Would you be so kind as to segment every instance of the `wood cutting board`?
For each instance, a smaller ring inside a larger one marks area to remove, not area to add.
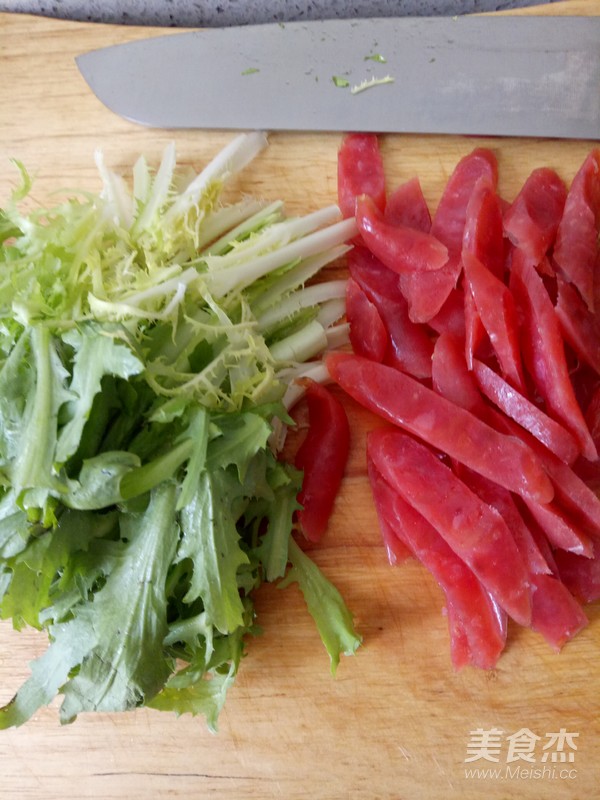
[[[66,797],[103,799],[200,798],[217,795],[227,798],[391,798],[416,800],[584,798],[599,797],[600,605],[588,606],[590,625],[557,656],[535,633],[510,626],[507,650],[493,672],[452,671],[441,590],[416,562],[390,568],[380,538],[365,471],[365,434],[377,422],[348,400],[353,436],[350,462],[330,530],[312,555],[345,596],[365,641],[357,655],[342,660],[335,679],[330,675],[328,659],[295,586],[284,592],[265,586],[255,600],[264,635],[249,642],[239,675],[221,716],[218,735],[207,732],[203,720],[145,711],[118,715],[85,715],[68,727],[58,725],[57,703],[39,713],[26,727],[0,733],[0,798],[59,800]],[[93,150],[102,147],[108,166],[127,174],[140,152],[156,164],[166,143],[176,141],[179,160],[199,168],[233,137],[229,132],[149,130],[124,121],[103,107],[87,88],[73,60],[82,51],[170,31],[56,21],[24,15],[0,14],[0,207],[19,178],[10,158],[21,159],[35,177],[32,202],[47,202],[50,192],[62,187],[99,188]],[[457,160],[481,143],[498,155],[501,193],[510,200],[532,168],[551,165],[569,182],[591,148],[593,142],[392,135],[380,139],[390,188],[417,174],[433,209]],[[306,212],[336,201],[336,161],[340,135],[273,133],[270,148],[245,171],[235,188],[269,199],[285,199],[288,212]],[[539,747],[561,729],[576,734],[572,763],[541,763],[541,748],[535,764],[516,764],[539,769],[541,774],[468,777],[467,767],[507,767],[506,743],[497,763],[467,763],[473,732],[500,729],[507,738],[526,728],[540,738]],[[7,622],[0,623],[0,703],[8,701],[28,673],[28,662],[46,648],[45,638],[32,633],[14,633]],[[600,14],[600,0],[573,0],[522,13]]]

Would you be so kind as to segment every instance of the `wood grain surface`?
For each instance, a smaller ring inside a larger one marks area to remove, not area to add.
[[[73,726],[59,726],[56,703],[39,713],[26,727],[0,733],[0,797],[12,800],[79,798],[143,800],[150,798],[393,798],[415,800],[588,798],[599,797],[600,606],[588,607],[590,625],[557,656],[535,633],[510,626],[508,646],[495,671],[452,671],[442,596],[434,581],[416,563],[390,568],[380,539],[365,473],[365,434],[376,422],[348,400],[353,434],[350,463],[329,532],[313,555],[352,608],[365,644],[354,657],[343,659],[335,679],[330,675],[328,659],[296,588],[263,587],[255,600],[264,635],[248,642],[247,654],[214,736],[201,720],[146,711],[117,715],[83,715]],[[233,137],[229,132],[149,130],[124,121],[105,109],[86,87],[73,58],[85,50],[157,34],[156,30],[74,23],[4,13],[0,18],[0,206],[19,179],[10,157],[21,159],[35,176],[31,203],[43,203],[60,187],[99,188],[93,150],[103,148],[108,165],[126,174],[140,153],[156,164],[166,143],[175,140],[180,161],[199,167]],[[568,182],[591,148],[591,142],[390,135],[381,138],[389,187],[418,174],[433,209],[456,161],[480,143],[492,148],[498,155],[501,193],[509,200],[532,168],[551,164]],[[335,201],[338,134],[272,134],[270,148],[247,169],[234,188],[270,199],[285,198],[289,212],[306,212]],[[45,638],[33,633],[15,633],[5,621],[0,624],[0,703],[9,700],[28,673],[28,662],[45,648]],[[572,763],[541,763],[541,748],[535,764],[507,763],[506,738],[526,728],[542,739],[561,730],[578,734]],[[497,763],[466,761],[475,730],[503,730],[504,744]],[[524,12],[600,15],[600,0],[578,0]],[[503,776],[468,777],[467,767],[500,767]],[[506,773],[506,766],[540,768],[540,774]]]

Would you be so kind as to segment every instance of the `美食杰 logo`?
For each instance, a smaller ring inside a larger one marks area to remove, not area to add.
[[[465,767],[465,778],[526,779],[554,779],[571,780],[577,777],[577,770],[574,766],[579,734],[561,727],[558,731],[542,733],[537,733],[525,727],[512,733],[493,727],[488,729],[478,728],[470,731],[466,751],[465,764],[474,766]]]

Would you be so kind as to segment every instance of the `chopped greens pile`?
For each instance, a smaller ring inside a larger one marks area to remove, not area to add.
[[[278,456],[290,419],[287,412],[302,390],[294,381],[301,376],[323,377],[321,354],[347,340],[343,281],[306,282],[345,251],[356,230],[353,220],[341,220],[336,206],[296,218],[285,218],[282,203],[263,203],[247,198],[228,205],[220,201],[224,185],[265,147],[266,136],[256,133],[239,135],[196,176],[179,174],[174,147],[168,147],[156,172],[141,157],[134,166],[131,186],[96,158],[103,185],[101,194],[80,193],[51,208],[20,211],[31,184],[21,164],[22,183],[0,214],[0,616],[19,629],[28,626],[48,631],[49,645],[12,701],[0,710],[0,728],[20,725],[61,694],[60,719],[68,723],[85,711],[123,711],[141,706],[204,715],[212,730],[238,669],[247,636],[257,632],[251,593],[264,581],[298,582],[335,669],[341,655],[354,652],[360,641],[343,599],[291,537],[302,475]]]

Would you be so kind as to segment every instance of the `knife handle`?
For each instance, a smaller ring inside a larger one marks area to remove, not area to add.
[[[193,3],[188,0],[173,0],[169,2],[132,2],[124,9],[122,0],[107,0],[90,8],[79,0],[64,0],[59,4],[49,4],[44,0],[18,0],[12,5],[24,12],[66,19],[114,24],[147,25],[173,27],[227,27],[278,22],[283,23],[292,21],[405,16],[455,16],[459,14],[477,13],[518,8],[554,2],[559,0],[463,0],[458,11],[456,0],[355,0],[351,4],[345,0],[297,0],[293,4],[286,0],[261,0],[241,2],[222,0],[205,0],[201,3]]]

